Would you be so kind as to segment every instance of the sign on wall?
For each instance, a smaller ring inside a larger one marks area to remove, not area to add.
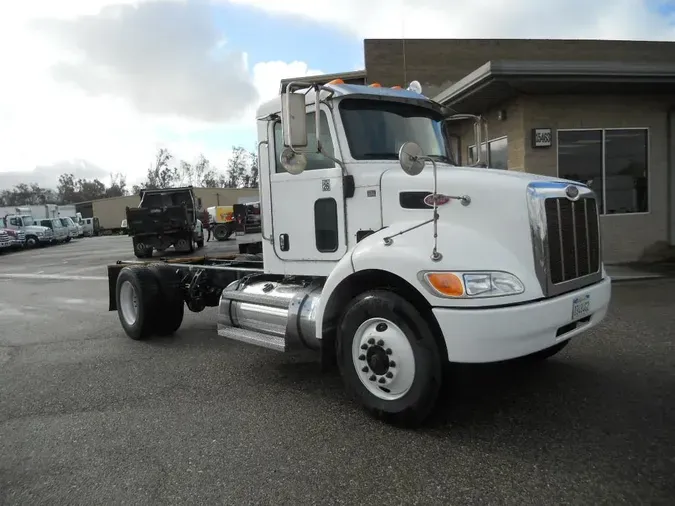
[[[532,147],[535,148],[551,147],[552,143],[552,128],[533,128],[532,131]]]

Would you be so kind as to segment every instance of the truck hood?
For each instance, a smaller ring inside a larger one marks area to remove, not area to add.
[[[447,237],[448,232],[439,232],[438,242],[443,252],[453,251],[463,266],[470,266],[472,257],[476,258],[476,252],[467,251],[470,247],[461,240],[463,236],[480,234],[493,244],[497,244],[516,258],[526,261],[533,258],[530,219],[527,201],[527,187],[533,181],[552,181],[565,182],[563,179],[505,170],[458,167],[437,163],[438,183],[437,193],[445,195],[458,197],[466,195],[471,199],[469,205],[465,206],[458,200],[452,200],[438,207],[439,225],[449,224],[454,237]],[[433,170],[429,163],[418,176],[409,176],[398,167],[386,171],[381,179],[382,213],[383,226],[388,227],[404,223],[414,225],[433,218],[433,209],[420,202],[426,192],[433,192]],[[430,223],[423,228],[428,231],[428,243],[423,247],[430,247],[433,240],[432,227]],[[417,203],[414,209],[406,208],[404,192],[412,192],[407,195],[409,202]],[[426,235],[422,242],[427,242]]]
[[[26,226],[25,229],[26,233],[30,232],[37,233],[42,233],[46,235],[47,235],[52,232],[50,228],[46,227],[31,225],[33,226]]]

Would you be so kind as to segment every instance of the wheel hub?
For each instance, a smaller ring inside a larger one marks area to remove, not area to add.
[[[368,349],[366,356],[366,360],[369,367],[376,375],[384,375],[389,369],[389,359],[383,347],[378,346],[373,346]]]
[[[412,385],[415,373],[415,363],[413,351],[406,334],[396,325],[391,321],[381,318],[373,318],[361,324],[354,336],[352,351],[355,369],[363,385],[373,394],[381,399],[394,400],[401,397],[407,393]]]

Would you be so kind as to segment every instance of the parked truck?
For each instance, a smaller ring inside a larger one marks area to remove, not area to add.
[[[281,95],[258,110],[262,262],[257,255],[171,259],[161,262],[119,262],[108,267],[110,310],[116,310],[125,333],[133,340],[174,333],[182,323],[184,307],[197,312],[209,307],[218,307],[218,333],[222,337],[283,352],[305,349],[315,350],[325,365],[337,364],[346,387],[369,412],[390,422],[417,425],[427,417],[437,400],[446,362],[485,363],[524,357],[541,360],[554,355],[603,320],[610,302],[611,282],[602,263],[597,197],[589,187],[573,181],[524,173],[454,165],[443,132],[444,122],[460,119],[415,89],[391,89],[373,85],[349,85],[337,80],[327,84],[289,83],[282,86]],[[480,145],[485,124],[482,118],[464,116],[475,121],[476,145]]]
[[[51,244],[55,239],[53,231],[47,227],[39,225],[35,219],[30,213],[30,209],[22,208],[18,207],[15,213],[5,215],[3,220],[5,229],[13,230],[16,238],[24,237],[24,243],[26,247],[31,248],[39,246],[45,246]]]
[[[204,246],[203,226],[197,215],[198,203],[194,195],[192,187],[149,189],[141,189],[141,199],[138,208],[126,207],[127,230],[132,239],[135,256],[139,258],[151,257],[154,250],[162,252],[172,246],[179,252],[193,253],[195,247],[200,248]]]

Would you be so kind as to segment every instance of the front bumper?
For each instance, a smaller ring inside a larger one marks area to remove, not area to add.
[[[498,308],[474,309],[434,308],[433,312],[443,333],[450,361],[464,363],[481,363],[501,361],[528,355],[552,346],[590,329],[598,324],[606,314],[611,296],[611,279],[607,277],[596,284],[553,298],[530,303]],[[586,318],[574,325],[572,318],[573,299],[586,295],[590,295],[589,311]]]

